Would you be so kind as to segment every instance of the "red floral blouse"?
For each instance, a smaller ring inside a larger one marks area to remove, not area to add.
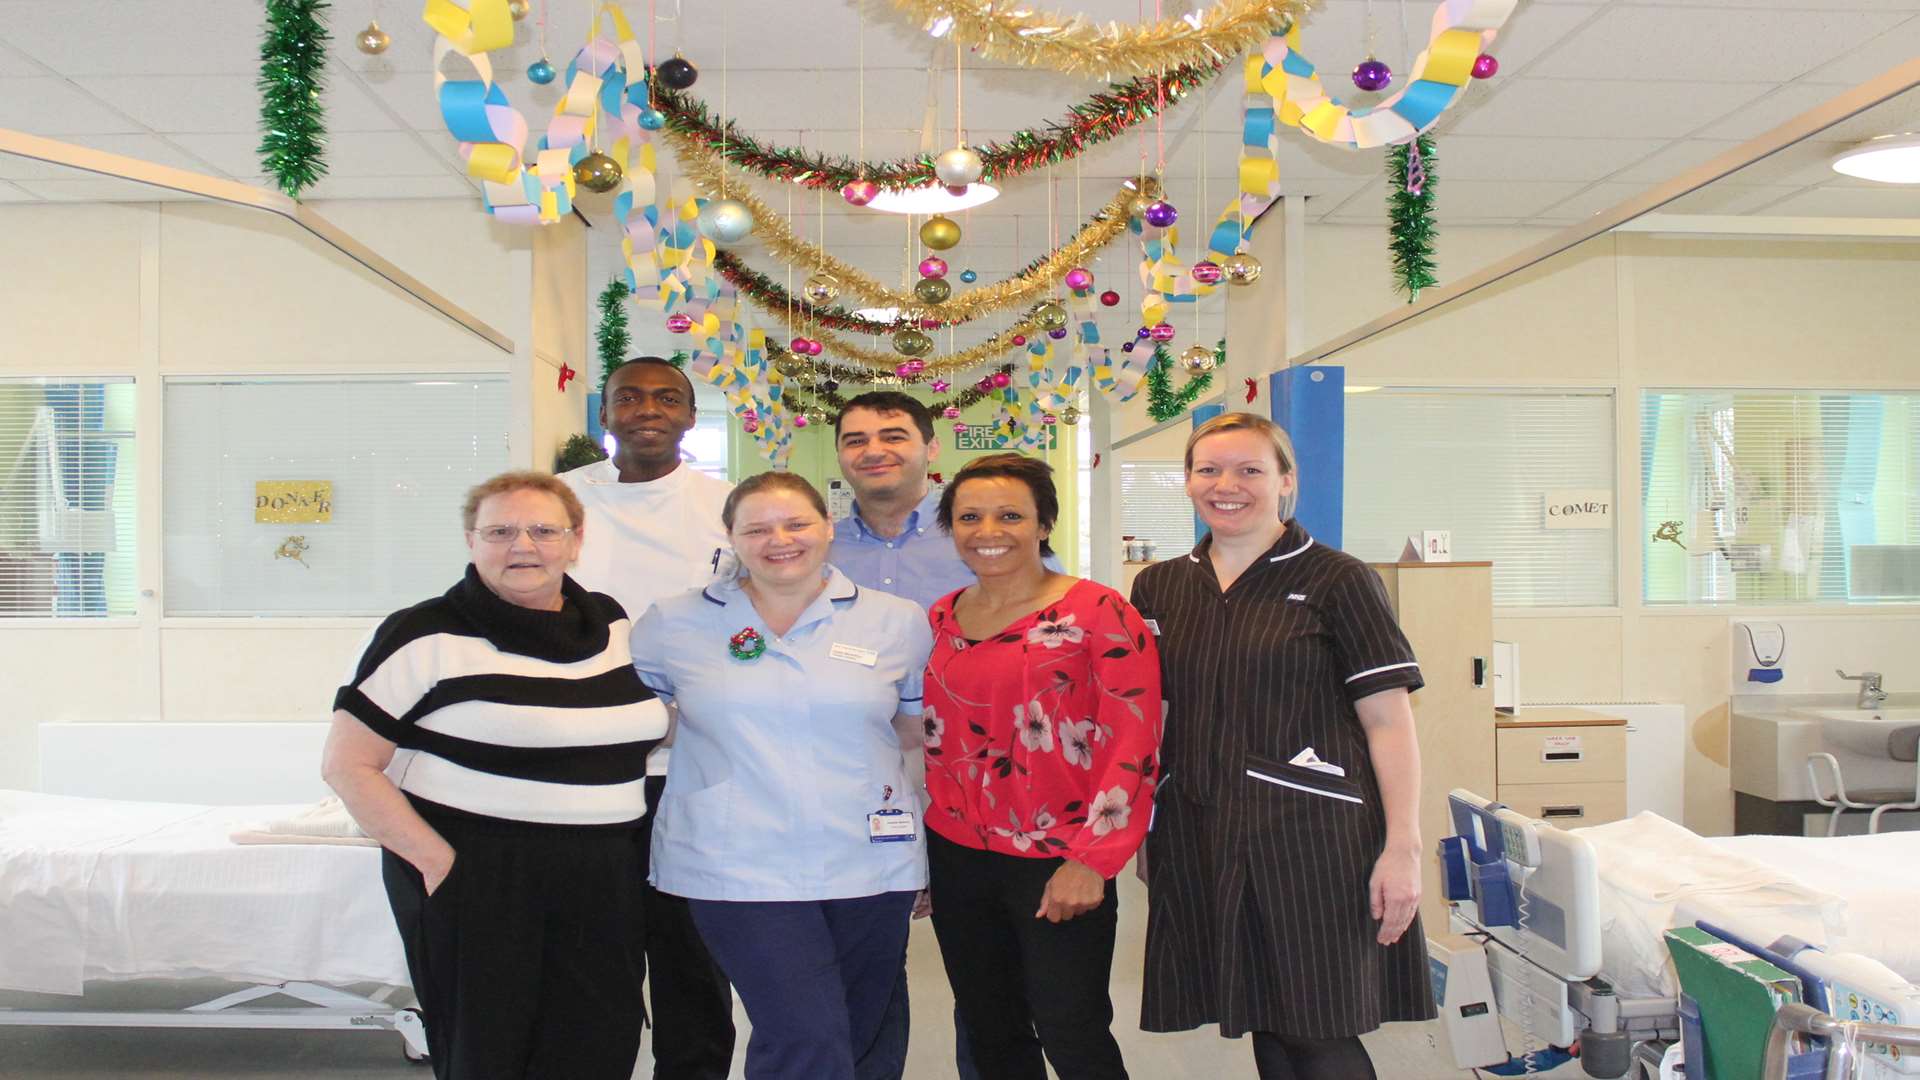
[[[1122,869],[1146,837],[1164,720],[1157,646],[1141,617],[1115,590],[1081,579],[1054,605],[1017,620],[995,636],[970,645],[953,614],[954,593],[938,601],[929,613],[935,640],[926,676],[924,711],[928,828],[953,843],[1015,856],[1072,858],[1110,879]]]

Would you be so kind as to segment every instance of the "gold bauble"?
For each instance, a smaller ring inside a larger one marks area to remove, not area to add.
[[[892,341],[895,350],[904,356],[917,357],[924,355],[931,350],[933,343],[929,336],[917,329],[905,329],[894,334]]]
[[[817,273],[808,278],[804,286],[804,295],[809,302],[816,305],[829,303],[837,297],[840,287],[838,280],[829,274]]]
[[[915,296],[924,303],[936,305],[944,302],[951,296],[952,288],[943,278],[921,278],[914,286]]]
[[[362,52],[369,55],[378,55],[385,52],[390,44],[390,36],[378,27],[377,21],[371,21],[356,37],[356,46]]]
[[[1060,416],[1062,422],[1068,425],[1076,425],[1080,420],[1082,415],[1077,406],[1069,405]]]
[[[516,21],[524,20],[531,11],[530,0],[508,0],[508,9],[512,18]]]
[[[583,158],[573,166],[573,173],[576,183],[592,192],[603,193],[611,191],[620,184],[623,174],[621,165],[611,156],[596,151]]]
[[[1259,260],[1250,254],[1242,252],[1233,255],[1221,261],[1220,266],[1229,283],[1242,286],[1252,284],[1260,277],[1263,267]]]
[[[1214,349],[1203,345],[1189,346],[1181,355],[1180,362],[1184,370],[1191,375],[1198,375],[1214,370],[1217,360]]]
[[[927,220],[919,229],[919,238],[924,245],[935,250],[947,250],[957,245],[961,239],[961,230],[958,224],[941,215],[935,215]]]
[[[1156,177],[1149,175],[1142,175],[1129,181],[1128,185],[1151,201],[1160,197],[1163,193],[1163,187]]]
[[[1127,212],[1129,217],[1135,219],[1143,219],[1147,208],[1157,201],[1156,197],[1142,193],[1132,197],[1127,204]]]
[[[1064,328],[1068,323],[1068,316],[1066,311],[1059,303],[1050,301],[1037,306],[1034,311],[1033,315],[1043,329],[1049,331]]]

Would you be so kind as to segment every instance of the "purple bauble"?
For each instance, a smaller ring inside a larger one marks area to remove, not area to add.
[[[1136,339],[1146,339],[1151,335],[1152,329],[1145,326],[1140,326],[1136,333]]]
[[[1069,289],[1079,291],[1089,289],[1094,280],[1092,273],[1084,268],[1076,267],[1068,271],[1064,278],[1064,282]]]
[[[1135,342],[1129,341],[1122,344],[1121,348],[1123,352],[1131,353],[1135,347]]]
[[[1068,337],[1068,330],[1064,328],[1057,328],[1048,331],[1048,335],[1051,339],[1058,340]]]
[[[1150,332],[1151,338],[1157,342],[1164,343],[1172,340],[1175,336],[1176,331],[1172,324],[1166,322],[1162,322],[1155,325]]]
[[[994,388],[1004,388],[1011,384],[1011,377],[1006,371],[1000,371],[994,373],[991,377],[991,383]]]
[[[1480,54],[1474,62],[1471,71],[1472,77],[1476,79],[1487,79],[1493,77],[1499,70],[1498,60],[1490,54]]]
[[[944,278],[948,272],[948,263],[935,255],[922,260],[918,268],[921,278],[936,279]]]
[[[1385,62],[1370,57],[1356,66],[1352,73],[1352,81],[1359,90],[1371,92],[1383,90],[1391,84],[1393,76],[1391,70]]]
[[[1158,228],[1164,228],[1172,226],[1178,220],[1178,210],[1172,204],[1162,200],[1156,200],[1148,205],[1142,215],[1146,224]]]

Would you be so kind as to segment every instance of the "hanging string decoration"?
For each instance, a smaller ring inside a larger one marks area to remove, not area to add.
[[[629,295],[628,287],[624,280],[614,279],[605,286],[598,297],[600,319],[596,329],[596,349],[601,363],[603,380],[625,361],[631,341],[626,310],[626,302]]]
[[[261,94],[262,140],[258,148],[263,168],[287,196],[297,199],[302,191],[317,182],[327,172],[324,155],[326,133],[321,78],[329,35],[323,18],[329,6],[324,0],[268,0],[257,84]]]
[[[1444,0],[1435,9],[1427,48],[1417,56],[1400,91],[1369,107],[1348,107],[1324,88],[1314,64],[1300,51],[1300,32],[1297,26],[1268,40],[1261,57],[1261,78],[1269,93],[1281,103],[1280,120],[1323,143],[1348,149],[1364,149],[1407,142],[1433,126],[1445,110],[1458,101],[1465,86],[1474,78],[1478,62],[1512,12],[1517,0]]]
[[[1221,0],[1201,12],[1141,25],[1093,24],[1080,14],[1070,15],[988,0],[890,0],[896,8],[920,20],[929,30],[937,23],[947,23],[947,33],[985,58],[1097,77],[1152,74],[1180,66],[1218,62],[1256,46],[1270,31],[1287,27],[1309,6],[1301,0]]]
[[[1154,421],[1163,422],[1174,419],[1189,412],[1194,404],[1214,383],[1214,371],[1205,371],[1194,375],[1176,391],[1171,384],[1171,371],[1176,364],[1165,344],[1156,344],[1146,375],[1149,414]],[[1225,366],[1226,358],[1225,340],[1221,339],[1214,348],[1215,367]]]
[[[1093,95],[1070,109],[1067,116],[1042,127],[1020,130],[1005,140],[974,146],[982,167],[981,180],[1002,181],[1066,161],[1125,132],[1191,94],[1222,70],[1224,65],[1217,61],[1170,69],[1164,80],[1164,94],[1153,78],[1144,76]],[[728,164],[771,180],[836,191],[861,180],[886,191],[927,187],[937,182],[934,157],[928,154],[872,163],[822,155],[804,149],[770,144],[738,131],[732,120],[715,117],[703,101],[656,85],[652,100],[671,130],[698,140],[725,157]]]
[[[1389,230],[1393,275],[1397,290],[1405,294],[1409,303],[1416,301],[1421,290],[1437,284],[1435,255],[1434,188],[1435,145],[1431,136],[1422,134],[1413,143],[1394,145],[1387,153]]]

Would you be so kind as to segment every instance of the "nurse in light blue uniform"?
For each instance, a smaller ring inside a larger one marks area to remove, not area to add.
[[[917,718],[931,631],[917,604],[855,585],[826,562],[833,529],[818,491],[794,474],[766,473],[741,483],[726,502],[725,524],[744,572],[737,580],[661,600],[636,624],[631,649],[643,681],[680,707],[673,761],[653,836],[651,875],[656,889],[687,898],[701,935],[740,995],[753,1024],[746,1069],[749,1080],[853,1080],[853,1062],[873,1043],[904,954],[910,913],[926,881],[924,826],[895,725]]]

